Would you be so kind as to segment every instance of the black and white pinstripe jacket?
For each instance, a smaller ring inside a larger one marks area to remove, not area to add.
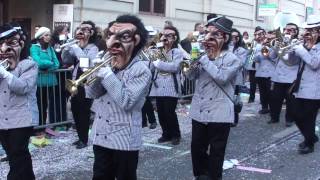
[[[86,96],[89,98],[93,98],[95,106],[94,110],[96,114],[92,130],[91,136],[93,139],[93,144],[111,149],[128,151],[139,150],[142,144],[142,136],[141,132],[142,128],[142,115],[141,110],[145,100],[151,80],[151,72],[136,56],[126,68],[102,79],[89,86],[86,86]]]

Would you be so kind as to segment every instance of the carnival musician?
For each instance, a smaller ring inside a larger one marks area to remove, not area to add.
[[[70,46],[65,47],[62,51],[62,59],[63,63],[69,65],[73,65],[74,67],[72,74],[72,79],[77,79],[83,73],[85,69],[91,67],[93,64],[93,59],[95,59],[98,53],[98,47],[95,45],[97,33],[96,34],[95,24],[91,21],[83,21],[76,30],[75,35],[75,39],[79,41],[78,43]],[[77,94],[71,97],[71,109],[79,139],[72,144],[78,149],[86,147],[88,142],[88,136],[90,121],[91,110],[90,110],[92,103],[92,99],[86,98],[85,95],[85,89],[80,86]]]
[[[268,46],[273,35],[273,32],[268,33],[268,36],[266,36],[266,31],[260,27],[259,26],[255,28],[254,37],[255,35],[255,40],[257,43],[253,60],[254,60],[256,68],[256,81],[258,85],[260,94],[260,100],[262,108],[263,109],[259,110],[259,114],[264,114],[269,113],[270,95],[271,78],[275,68],[275,64],[277,60],[277,55],[276,51]],[[263,48],[267,49],[268,53],[266,54],[262,52]]]
[[[287,63],[288,60],[283,60],[284,57],[279,57],[276,65],[275,71],[271,79],[272,82],[271,86],[270,99],[270,114],[271,118],[267,123],[278,123],[283,102],[284,98],[286,101],[286,111],[285,116],[286,126],[289,127],[292,125],[293,121],[292,117],[290,117],[290,112],[292,109],[292,95],[289,94],[288,91],[293,82],[296,78],[296,75],[298,71],[299,65],[298,63],[292,64]],[[297,40],[299,32],[298,26],[293,23],[289,23],[285,26],[284,33],[283,42],[281,43]],[[284,56],[280,54],[279,54],[279,56]]]
[[[300,64],[295,83],[296,87],[294,88],[293,93],[295,97],[293,100],[293,118],[297,126],[304,138],[304,141],[299,144],[298,148],[298,152],[301,154],[313,153],[314,149],[314,144],[319,140],[315,132],[316,119],[320,105],[320,84],[319,80],[320,76],[320,57],[319,53],[320,49],[320,17],[316,15],[310,15],[307,20],[303,27],[305,29],[303,34],[304,38],[304,45],[301,44],[294,47],[292,52],[289,55],[289,60],[293,61],[295,57],[300,59]]]
[[[188,78],[197,80],[194,94],[192,100],[190,112],[190,116],[192,120],[192,132],[191,151],[194,176],[198,179],[207,177],[209,179],[222,179],[222,169],[226,147],[231,125],[234,121],[234,106],[232,101],[228,96],[233,97],[234,91],[234,82],[238,71],[241,65],[240,61],[237,56],[227,49],[231,39],[231,31],[233,22],[225,17],[220,17],[217,21],[211,22],[210,26],[214,26],[213,30],[208,33],[205,37],[204,44],[206,54],[200,59],[197,65],[193,64],[187,74]],[[209,153],[207,152],[210,146]]]
[[[148,95],[146,98],[146,100],[142,108],[142,127],[148,127],[148,121],[150,125],[149,128],[151,129],[155,129],[157,126],[157,124],[151,97],[149,97],[149,95],[151,88],[152,83],[150,83],[150,87],[148,89]],[[156,48],[156,44],[158,40],[157,31],[151,26],[147,26],[145,27],[148,32],[148,41],[145,47],[144,48],[144,52],[149,53]],[[150,57],[141,56],[142,60],[149,69],[151,70],[152,78],[153,79],[155,75],[155,69],[152,63],[152,57]],[[144,54],[146,55],[148,56],[148,54]]]
[[[231,34],[231,41],[229,45],[229,50],[235,54],[239,59],[241,63],[241,68],[239,68],[239,70],[236,76],[235,85],[235,95],[239,95],[240,87],[244,85],[244,82],[243,67],[247,59],[247,55],[248,53],[246,49],[244,47],[241,33],[236,29],[232,29]],[[238,124],[239,118],[239,113],[237,113],[235,112],[234,122],[233,126],[235,126]]]
[[[7,24],[0,26],[0,78],[0,141],[7,155],[9,162],[10,170],[6,179],[12,180],[29,179],[31,180],[35,178],[32,166],[32,159],[28,147],[29,141],[33,128],[38,122],[38,110],[36,98],[36,92],[37,86],[36,82],[38,73],[38,68],[36,62],[28,58],[28,50],[23,50],[27,47],[27,43],[23,37],[27,34],[20,33],[13,27]]]
[[[180,93],[181,95],[180,72],[180,64],[183,60],[184,54],[178,47],[178,44],[180,40],[178,31],[176,27],[170,26],[166,26],[160,34],[160,40],[163,44],[163,48],[160,49],[161,53],[163,56],[159,59],[153,62],[153,64],[156,69],[155,76],[150,93],[150,97],[155,97],[156,101],[156,105],[157,109],[159,122],[162,129],[162,136],[158,140],[159,143],[170,141],[173,145],[177,145],[180,143],[181,135],[177,115],[175,111],[177,104]]]
[[[142,115],[141,110],[145,100],[151,80],[151,72],[144,64],[137,55],[147,42],[148,33],[140,19],[132,15],[122,15],[117,17],[115,21],[109,24],[108,30],[106,36],[107,48],[107,52],[111,57],[111,61],[110,66],[103,67],[97,72],[96,77],[98,79],[86,87],[86,93],[88,98],[93,98],[95,102],[95,118],[92,130],[94,159],[93,172],[93,180],[112,179],[122,180],[127,179],[133,180],[137,179],[136,170],[137,170],[139,150],[142,144]]]

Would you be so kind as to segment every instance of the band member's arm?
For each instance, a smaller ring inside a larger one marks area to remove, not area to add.
[[[248,54],[248,51],[245,49],[244,48],[240,48],[240,53],[238,55],[239,59],[240,59],[242,64],[240,65],[243,66],[245,65]]]
[[[23,95],[28,93],[36,87],[36,83],[38,71],[38,68],[36,63],[32,61],[29,60],[25,60],[20,62],[18,67],[16,68],[20,68],[21,76],[17,77],[4,69],[5,68],[1,67],[0,72],[0,77],[6,79],[8,84],[8,88],[13,92],[16,94]]]
[[[164,62],[160,60],[156,60],[153,64],[157,70],[168,72],[172,73],[176,73],[179,72],[180,68],[180,64],[183,60],[183,53],[179,51],[179,53],[174,53],[173,57],[173,61],[171,62]]]
[[[106,91],[104,87],[102,86],[101,81],[102,80],[98,79],[91,84],[87,86],[85,86],[85,89],[86,97],[92,99],[96,99],[100,97],[106,93]],[[95,74],[94,76],[96,76]]]
[[[103,68],[98,72],[98,76],[102,78],[101,82],[103,86],[118,105],[125,110],[129,110],[134,107],[137,102],[146,95],[149,86],[151,81],[151,74],[149,70],[145,67],[143,68],[139,66],[133,66],[131,71],[132,73],[128,79],[124,82],[120,81],[112,71],[110,67]]]
[[[320,55],[320,50],[318,49],[312,49],[309,51],[306,49],[305,49],[303,45],[299,45],[294,48],[295,55],[296,54],[307,64],[313,69],[318,69],[320,66],[320,58],[319,53]],[[311,51],[315,51],[315,53],[311,53]],[[317,48],[316,46],[315,48]]]
[[[220,84],[224,84],[231,80],[236,75],[238,70],[240,67],[240,60],[235,57],[229,56],[231,57],[225,57],[225,60],[227,60],[227,58],[231,58],[233,59],[228,59],[227,63],[224,66],[220,67],[216,66],[212,61],[211,62],[207,56],[202,57],[199,61],[201,64],[203,69],[209,73],[212,78]]]
[[[78,61],[78,57],[82,55],[83,56],[84,56],[83,53],[82,49],[76,44],[73,45],[69,47],[67,47],[62,50],[62,54],[61,55],[63,63],[68,65],[72,65],[74,64],[77,59]]]
[[[49,60],[43,59],[41,59],[40,55],[41,47],[35,44],[30,48],[30,56],[34,59],[32,60],[36,61],[40,70],[46,70],[53,66],[54,64],[55,63]]]

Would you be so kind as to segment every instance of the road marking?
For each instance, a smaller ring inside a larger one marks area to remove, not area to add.
[[[161,145],[148,143],[146,142],[144,142],[143,145],[146,146],[159,148],[169,150],[173,149],[171,148],[173,147]]]
[[[294,132],[298,130],[296,126],[294,125],[291,127],[287,127],[286,129],[279,132],[273,135],[272,137],[277,138],[281,138],[285,137]]]

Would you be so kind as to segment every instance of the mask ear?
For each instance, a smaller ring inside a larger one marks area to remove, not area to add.
[[[141,37],[140,39],[140,35],[136,34],[135,37],[135,46],[136,46],[140,43]]]

